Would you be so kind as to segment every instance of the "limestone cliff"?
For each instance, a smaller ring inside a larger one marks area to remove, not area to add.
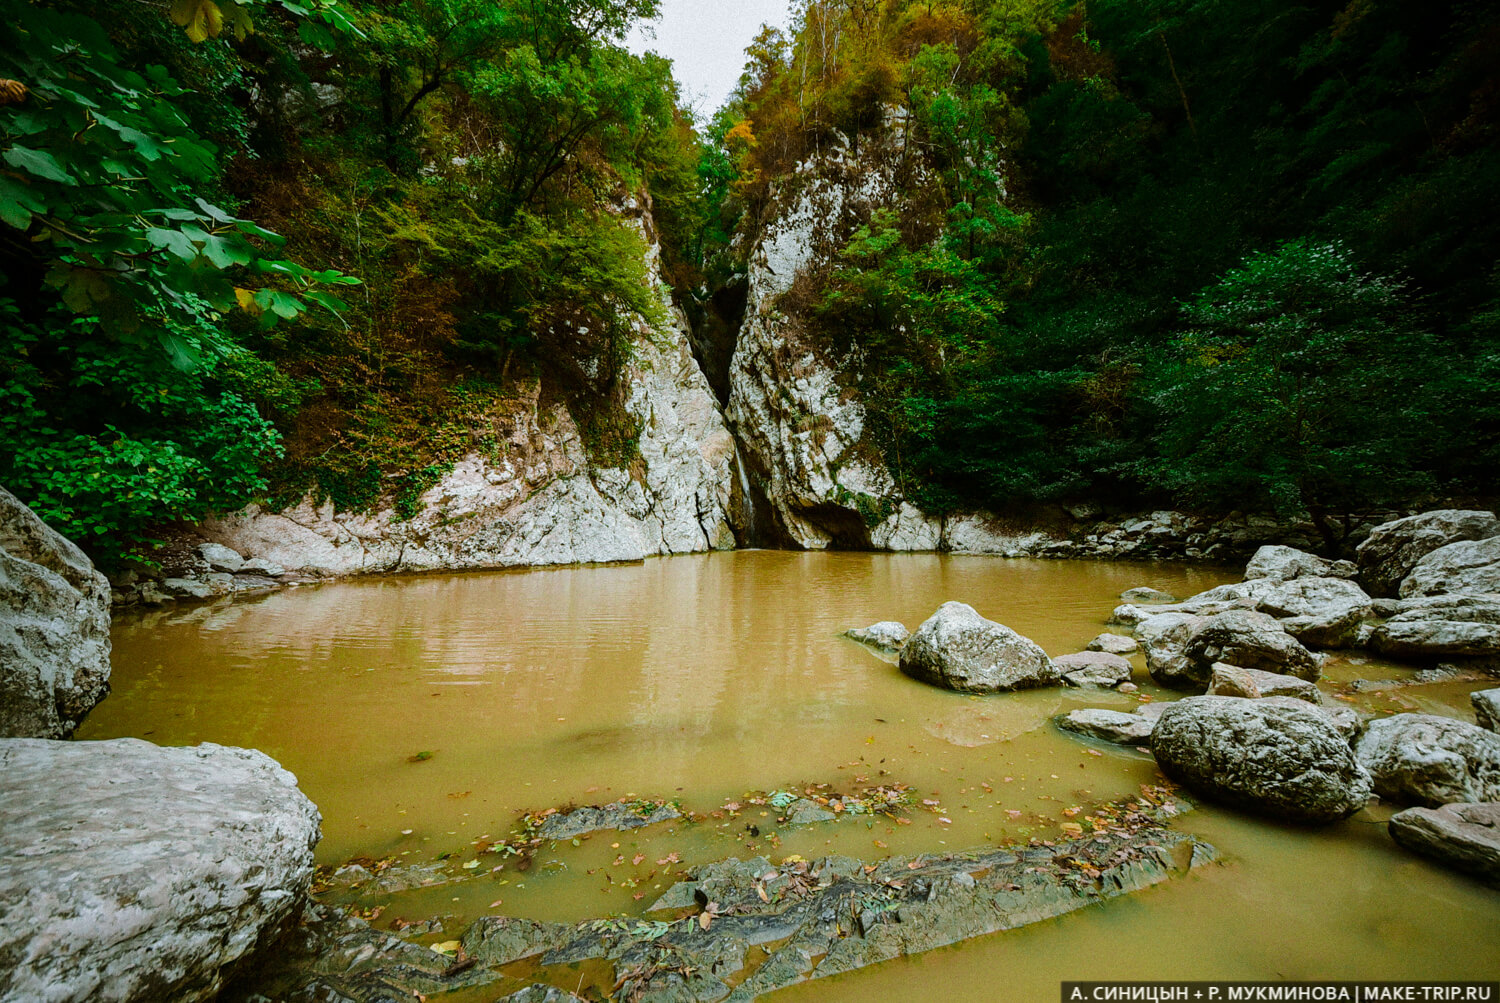
[[[534,384],[524,393],[510,429],[501,430],[495,450],[467,455],[421,497],[421,511],[404,521],[390,504],[363,515],[307,500],[277,513],[256,505],[200,525],[199,536],[286,568],[344,574],[637,560],[648,556],[732,548],[735,542],[728,515],[734,478],[734,445],[708,383],[691,354],[685,317],[668,303],[671,325],[655,333],[638,321],[630,361],[623,376],[625,410],[640,425],[639,456],[626,467],[605,466],[591,461],[578,427],[564,404],[545,402]],[[648,273],[660,283],[659,250],[648,206],[632,201],[623,208],[624,217],[643,232],[648,244]]]

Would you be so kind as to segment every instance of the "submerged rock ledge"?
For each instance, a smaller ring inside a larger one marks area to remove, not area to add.
[[[599,975],[612,980],[613,995],[639,1000],[744,1001],[786,986],[1026,925],[1155,885],[1218,857],[1211,845],[1138,816],[1136,827],[1056,844],[891,858],[870,865],[847,857],[826,857],[811,863],[793,857],[775,866],[764,858],[733,859],[695,869],[663,895],[663,910],[681,902],[678,919],[654,921],[625,917],[564,924],[497,916],[480,919],[467,930],[456,961],[382,931],[325,906],[311,909],[290,950],[256,980],[253,994],[227,994],[226,999],[324,999],[363,1003],[479,986],[510,978],[500,970],[526,960],[532,975],[544,975],[549,966],[593,962]]]

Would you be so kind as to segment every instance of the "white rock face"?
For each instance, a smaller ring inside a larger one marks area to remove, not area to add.
[[[880,452],[865,440],[865,408],[837,376],[857,363],[856,357],[833,358],[804,336],[798,321],[781,308],[780,300],[809,266],[833,253],[840,238],[869,208],[899,204],[900,194],[891,160],[870,143],[858,157],[841,150],[803,164],[790,183],[797,193],[781,197],[778,217],[765,227],[750,255],[747,308],[730,367],[729,418],[770,503],[776,528],[793,546],[819,550],[835,545],[900,550],[937,550],[942,540],[942,525],[903,500]]]
[[[110,585],[81,550],[52,529],[9,492],[0,487],[0,737],[61,738],[72,734],[87,713],[109,693],[110,661]]]
[[[209,745],[192,748],[160,748],[136,739],[80,743],[13,738],[0,741],[0,831],[5,832],[6,858],[0,869],[0,1001],[64,1003],[102,1001],[194,1001],[211,999],[221,988],[225,968],[253,951],[298,915],[313,875],[313,849],[320,835],[318,811],[297,788],[295,778],[260,752]]]
[[[1400,585],[1400,597],[1409,598],[1445,594],[1500,594],[1500,535],[1481,540],[1452,543],[1431,552],[1418,561]]]
[[[404,522],[391,507],[364,516],[304,502],[275,514],[256,506],[201,524],[200,533],[210,541],[290,571],[318,571],[334,574],[501,567],[638,560],[649,556],[733,548],[729,512],[735,448],[707,381],[691,355],[685,317],[667,303],[674,324],[653,336],[639,324],[632,357],[624,375],[627,411],[640,423],[639,462],[626,469],[592,465],[575,422],[563,404],[541,404],[536,385],[509,429],[497,430],[501,444],[493,455],[468,454],[422,497],[422,511]],[[659,244],[648,243],[648,273],[659,280]],[[633,220],[650,239],[649,210]]]

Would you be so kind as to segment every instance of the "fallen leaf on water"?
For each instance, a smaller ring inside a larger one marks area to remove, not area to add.
[[[923,805],[932,807],[939,806],[940,802],[938,800],[928,799],[923,799],[922,802]]]
[[[680,856],[675,850],[663,858],[656,860],[657,865],[661,865],[674,864],[680,862]]]
[[[639,892],[632,895],[633,900],[639,901],[644,898],[645,892]]]
[[[417,763],[427,761],[433,757],[434,752],[429,750],[424,750],[418,752],[406,758],[408,763]]]
[[[639,866],[646,858],[644,854],[638,853],[632,858],[632,865]]]
[[[703,931],[707,931],[712,923],[713,915],[711,912],[705,911],[699,915],[699,923],[700,927]]]
[[[952,824],[952,819],[945,817],[939,817],[938,820],[939,823]]]
[[[497,899],[489,904],[488,908],[492,909],[501,907],[503,903],[501,899]]]
[[[471,870],[475,869],[480,866],[480,862],[476,859],[467,862],[462,865],[462,869]]]
[[[457,940],[450,940],[431,945],[431,950],[437,953],[444,954],[456,954],[460,948],[460,942]]]
[[[612,863],[611,866],[618,866],[623,864],[625,859],[623,855],[618,855]]]
[[[878,839],[873,841],[875,846],[883,849],[887,848],[887,844],[883,841]]]
[[[451,799],[460,799],[468,797],[473,791],[463,791],[459,792],[448,793],[447,797]]]
[[[1080,838],[1083,834],[1083,827],[1079,823],[1073,822],[1067,822],[1061,824],[1061,829],[1067,835],[1073,838]]]

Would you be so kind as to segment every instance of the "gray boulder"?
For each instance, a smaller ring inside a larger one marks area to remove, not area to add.
[[[1167,775],[1204,796],[1247,810],[1300,822],[1331,822],[1347,817],[1365,806],[1371,791],[1371,778],[1354,757],[1347,742],[1318,710],[1299,701],[1268,701],[1219,696],[1191,697],[1171,704],[1157,722],[1150,741],[1154,757]]]
[[[1233,696],[1254,699],[1266,697],[1285,696],[1293,697],[1315,705],[1322,705],[1322,696],[1316,684],[1296,677],[1222,663],[1215,663],[1211,668],[1211,676],[1207,695]]]
[[[1399,594],[1403,598],[1444,594],[1500,594],[1500,535],[1481,540],[1453,543],[1432,551],[1418,562],[1401,584]]]
[[[1389,821],[1389,831],[1396,842],[1418,854],[1429,857],[1457,870],[1475,875],[1492,884],[1500,884],[1500,803],[1450,803],[1434,809],[1418,807],[1399,812]]]
[[[1437,549],[1459,541],[1481,540],[1500,535],[1500,520],[1491,512],[1469,510],[1436,510],[1385,523],[1375,527],[1355,552],[1360,579],[1372,596],[1396,596],[1402,582],[1421,559]]]
[[[1176,602],[1176,597],[1166,592],[1150,587],[1135,587],[1124,591],[1120,594],[1120,598],[1124,603],[1141,605],[1168,604]]]
[[[0,737],[62,738],[71,735],[87,714],[109,692],[111,587],[80,549],[45,524],[12,494],[0,487]]]
[[[1077,687],[1089,686],[1111,688],[1130,679],[1133,669],[1129,660],[1120,655],[1097,651],[1086,651],[1059,656],[1052,662],[1066,684]]]
[[[1401,803],[1434,807],[1445,803],[1500,801],[1500,735],[1464,721],[1425,714],[1404,713],[1372,721],[1354,747],[1357,758],[1373,777],[1375,790],[1381,797]]]
[[[286,569],[281,565],[262,558],[253,558],[245,561],[237,574],[259,574],[271,579],[279,578],[286,573]]]
[[[195,578],[166,578],[160,582],[161,587],[168,595],[176,598],[193,599],[209,599],[221,594],[221,590],[209,582]]]
[[[1175,623],[1146,641],[1144,645],[1149,672],[1159,684],[1176,688],[1205,689],[1210,679],[1214,663],[1221,662],[1315,681],[1320,675],[1319,659],[1287,633],[1275,619],[1265,614],[1247,610],[1232,610],[1211,616],[1193,617]]]
[[[944,604],[911,635],[898,660],[901,672],[916,679],[960,692],[987,693],[1057,684],[1061,676],[1041,647],[1007,627],[984,618],[966,604],[951,601]]]
[[[1131,654],[1139,650],[1140,646],[1136,639],[1123,635],[1111,633],[1101,633],[1085,645],[1087,650],[1105,652],[1122,656]]]
[[[199,558],[207,565],[210,570],[232,574],[241,570],[245,562],[243,557],[236,551],[219,543],[202,543],[195,549]]]
[[[895,621],[882,621],[863,628],[852,628],[844,632],[845,636],[876,649],[891,654],[898,653],[905,645],[911,634],[904,625]]]
[[[1476,717],[1476,723],[1481,727],[1493,732],[1500,732],[1500,688],[1470,692],[1470,698]]]
[[[1071,711],[1057,719],[1057,725],[1063,730],[1117,744],[1132,746],[1144,745],[1148,743],[1158,715],[1148,715],[1095,708],[1087,708]]]
[[[295,778],[260,752],[209,745],[163,749],[135,739],[76,743],[14,738],[0,742],[0,831],[5,832],[6,856],[0,879],[0,999],[55,1001],[198,1001],[216,996],[230,967],[270,941],[301,912],[313,873],[313,850],[319,834],[319,812],[297,788]]]
[[[1500,596],[1477,596],[1444,595],[1403,600],[1395,616],[1374,628],[1367,645],[1378,653],[1400,657],[1483,656],[1500,654]]]
[[[1364,717],[1353,708],[1342,704],[1312,704],[1297,697],[1284,695],[1257,697],[1261,702],[1271,705],[1289,706],[1300,709],[1309,707],[1318,713],[1348,742],[1352,742],[1358,735],[1364,723]]]
[[[1268,579],[1278,581],[1286,581],[1306,577],[1352,578],[1356,572],[1356,566],[1350,561],[1332,561],[1291,547],[1276,545],[1266,545],[1259,548],[1248,563],[1243,576],[1247,579]]]

